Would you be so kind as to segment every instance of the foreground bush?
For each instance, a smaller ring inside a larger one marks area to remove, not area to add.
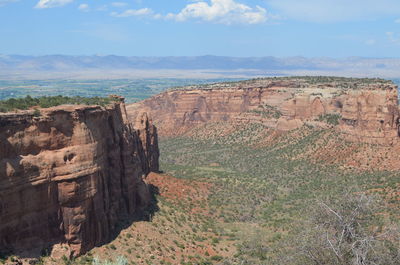
[[[338,200],[333,200],[327,203],[323,202],[316,203],[308,227],[286,246],[290,253],[282,256],[281,264],[305,264],[326,265],[330,264],[345,265],[383,265],[400,264],[399,241],[398,227],[392,228],[385,225],[380,217],[381,211],[379,204],[371,197],[364,194],[358,195],[349,194]]]

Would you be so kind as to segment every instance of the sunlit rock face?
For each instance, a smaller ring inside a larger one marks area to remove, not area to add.
[[[230,121],[235,122],[256,122],[281,131],[293,130],[307,124],[315,126],[324,125],[319,122],[326,115],[337,115],[339,126],[335,126],[341,132],[347,135],[348,139],[389,144],[398,139],[397,125],[398,121],[397,87],[393,83],[379,80],[346,79],[323,82],[311,82],[306,78],[278,79],[257,79],[243,82],[215,84],[201,87],[190,87],[169,91],[155,96],[144,101],[127,106],[128,116],[132,119],[145,112],[151,115],[159,130],[160,135],[177,135],[182,134],[199,124],[210,122]]]
[[[41,116],[35,117],[30,112],[0,115],[0,251],[20,252],[41,249],[59,244],[67,245],[72,255],[79,255],[111,239],[112,233],[121,217],[132,215],[146,207],[149,201],[149,191],[143,179],[151,170],[158,171],[158,151],[156,130],[145,115],[143,122],[146,125],[136,129],[126,118],[125,104],[121,102],[104,107],[94,106],[62,106],[40,110]]]

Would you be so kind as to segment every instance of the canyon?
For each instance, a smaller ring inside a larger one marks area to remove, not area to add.
[[[47,248],[52,249],[52,255],[59,258],[77,256],[112,239],[113,234],[118,228],[120,221],[131,216],[137,216],[148,207],[150,200],[149,189],[144,179],[149,172],[159,170],[157,132],[151,121],[144,114],[133,124],[128,121],[123,98],[116,98],[115,102],[104,107],[99,106],[65,105],[40,110],[40,115],[31,111],[0,114],[0,249],[3,254],[11,253],[18,254],[22,257],[31,257]]]
[[[207,253],[223,254],[225,258],[233,257],[236,243],[209,228],[199,233],[200,225],[223,218],[225,224],[238,219],[249,229],[248,220],[265,224],[267,220],[276,222],[278,229],[268,225],[268,231],[290,231],[292,223],[280,222],[280,214],[289,214],[283,210],[276,216],[262,212],[268,209],[273,213],[275,204],[292,205],[292,196],[299,200],[299,212],[304,210],[310,199],[308,195],[328,192],[348,185],[348,180],[361,183],[367,178],[341,167],[325,168],[328,160],[338,157],[348,159],[346,163],[354,168],[369,167],[387,172],[400,169],[399,121],[400,117],[397,86],[390,81],[379,79],[363,79],[324,77],[278,77],[175,88],[136,103],[125,105],[123,98],[114,95],[112,103],[105,106],[68,105],[0,114],[0,254],[15,254],[23,258],[37,257],[44,252],[56,260],[81,256],[91,251],[106,260],[117,250],[108,247],[108,243],[116,244],[120,252],[139,263],[156,255],[175,264],[176,251],[170,251],[173,244],[180,249],[179,257],[201,255],[200,259],[208,259]],[[170,210],[149,218],[152,197],[151,184],[160,190],[160,206]],[[387,179],[396,180],[392,175],[383,181],[379,175],[370,176],[369,189],[377,183],[388,183],[387,190],[395,189]],[[220,238],[224,251],[213,248],[219,241],[210,237]],[[130,226],[132,220],[153,220]],[[168,242],[164,252],[160,251],[163,242]],[[186,230],[185,222],[191,223],[190,231]],[[160,163],[159,139],[163,156]],[[194,241],[184,238],[190,232]],[[215,131],[218,137],[207,137]],[[303,198],[295,192],[304,191]],[[305,179],[313,185],[304,185]],[[179,221],[174,212],[179,211]],[[167,174],[160,174],[160,167]],[[312,163],[324,160],[318,165]]]
[[[202,124],[216,122],[258,123],[279,131],[288,131],[299,128],[304,125],[325,127],[335,125],[336,129],[350,140],[391,145],[398,141],[399,112],[397,86],[391,82],[379,79],[323,78],[314,77],[300,77],[296,78],[274,78],[256,79],[245,81],[186,87],[170,90],[140,102],[126,106],[130,118],[146,113],[152,116],[161,135],[170,136],[185,134],[193,128]],[[337,117],[337,124],[328,124],[325,119]]]

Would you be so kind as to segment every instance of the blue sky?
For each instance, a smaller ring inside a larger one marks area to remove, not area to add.
[[[213,55],[236,56],[270,56],[343,57],[354,56],[377,57],[400,57],[400,0],[207,0],[151,0],[118,0],[114,1],[96,0],[0,0],[0,54],[14,54],[35,55],[58,54],[81,55],[106,54],[144,56],[178,56]]]

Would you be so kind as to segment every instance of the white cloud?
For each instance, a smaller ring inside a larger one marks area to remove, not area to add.
[[[87,4],[80,4],[78,7],[79,10],[82,11],[89,11],[89,5]]]
[[[116,12],[112,12],[111,15],[115,17],[124,17],[141,16],[154,16],[154,13],[152,9],[148,8],[144,8],[140,9],[129,9],[124,11],[120,13]]]
[[[63,6],[70,3],[74,1],[75,0],[40,0],[35,7],[36,8],[42,9],[45,8],[50,8]]]
[[[274,12],[278,12],[282,15],[287,18],[305,21],[316,22],[337,22],[346,21],[371,20],[390,15],[400,15],[400,5],[398,0],[328,0],[264,0],[271,7]]]
[[[0,0],[0,6],[3,6],[10,3],[20,1],[18,0]]]
[[[397,19],[393,22],[397,23],[400,23],[400,17],[399,19]]]
[[[114,7],[124,7],[128,5],[128,3],[124,2],[113,2],[110,4]]]
[[[186,5],[179,13],[170,13],[166,15],[155,13],[151,8],[133,9],[129,9],[122,12],[112,12],[110,16],[119,17],[147,17],[153,19],[171,19],[180,22],[186,21],[191,19],[209,22],[218,23],[229,25],[234,24],[257,24],[265,22],[268,18],[266,9],[259,6],[251,7],[241,3],[235,2],[235,0],[213,0],[209,3],[204,0],[194,0],[198,2]]]
[[[167,19],[174,19],[177,21],[184,21],[194,19],[210,22],[226,24],[258,24],[267,21],[267,12],[264,8],[257,6],[253,8],[241,3],[236,2],[233,0],[211,0],[210,4],[204,1],[198,1],[195,3],[189,4],[178,13],[174,14],[171,13],[167,15]]]

